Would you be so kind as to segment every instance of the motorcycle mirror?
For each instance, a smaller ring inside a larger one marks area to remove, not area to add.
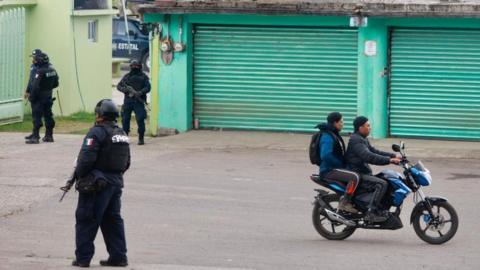
[[[405,144],[402,140],[400,143],[400,149],[404,150],[405,148]]]
[[[396,152],[400,152],[401,150],[401,146],[397,144],[393,144],[392,146],[392,150]]]

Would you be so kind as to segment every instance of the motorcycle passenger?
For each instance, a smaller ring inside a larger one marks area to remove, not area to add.
[[[359,174],[363,185],[370,189],[374,190],[373,197],[368,206],[368,211],[366,215],[366,219],[375,222],[382,222],[388,220],[388,212],[380,212],[378,208],[388,188],[388,184],[386,180],[376,177],[372,175],[372,170],[369,164],[378,165],[399,164],[401,160],[396,154],[385,152],[378,150],[371,145],[367,137],[370,135],[371,127],[367,117],[359,116],[353,122],[354,128],[354,132],[351,136],[348,145],[346,156],[347,168]]]
[[[351,201],[353,195],[359,182],[359,175],[345,169],[346,166],[344,157],[345,153],[345,143],[339,133],[343,128],[344,124],[342,115],[338,112],[331,112],[327,118],[327,123],[321,124],[319,127],[322,132],[322,135],[320,141],[320,177],[328,182],[332,181],[333,182],[337,181],[347,184],[346,192],[341,198],[337,209],[353,213],[358,213]]]

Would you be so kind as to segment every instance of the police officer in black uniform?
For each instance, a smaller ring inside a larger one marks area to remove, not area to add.
[[[96,118],[95,126],[90,129],[85,138],[78,157],[75,171],[76,189],[80,192],[76,212],[76,259],[72,262],[72,266],[88,267],[94,254],[94,242],[99,226],[102,232],[106,247],[109,254],[109,259],[100,261],[101,266],[128,266],[126,243],[123,220],[121,216],[121,199],[123,184],[123,174],[130,166],[130,153],[128,136],[116,123],[116,119],[119,115],[116,105],[109,99],[99,101],[95,108]]]
[[[139,136],[138,145],[144,145],[145,121],[147,114],[145,108],[147,95],[146,94],[150,92],[151,88],[148,76],[142,72],[142,64],[136,60],[132,60],[130,64],[131,71],[122,78],[117,87],[118,90],[124,93],[124,103],[122,109],[122,126],[127,135],[130,131],[130,120],[132,111],[134,111],[138,128],[138,134]]]
[[[53,89],[59,86],[59,78],[57,72],[49,62],[48,55],[42,52],[34,52],[33,57],[35,75],[30,77],[30,80],[27,88],[28,98],[31,103],[32,110],[33,126],[32,134],[26,137],[26,144],[38,144],[40,136],[39,131],[43,125],[42,120],[44,117],[46,130],[45,135],[41,140],[45,142],[53,142],[53,129],[55,126],[55,122],[53,118],[52,107],[53,103],[52,94]]]

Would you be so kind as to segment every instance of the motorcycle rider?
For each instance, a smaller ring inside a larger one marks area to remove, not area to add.
[[[382,222],[388,220],[388,213],[377,211],[382,199],[387,191],[388,185],[387,181],[372,175],[372,170],[369,164],[378,165],[399,164],[401,160],[400,157],[393,153],[384,152],[376,149],[371,145],[367,137],[370,135],[371,127],[367,117],[359,116],[353,121],[354,131],[350,138],[346,154],[347,168],[359,174],[363,184],[370,188],[374,189],[373,197],[368,206],[368,211],[365,218],[373,222]]]
[[[333,182],[337,181],[347,184],[345,195],[340,199],[338,209],[341,210],[353,213],[358,213],[351,201],[353,195],[359,182],[359,175],[351,171],[346,170],[345,155],[345,143],[339,133],[343,128],[344,124],[342,114],[338,112],[331,112],[327,118],[327,123],[323,123],[319,127],[322,132],[319,147],[320,145],[320,177],[328,182]]]

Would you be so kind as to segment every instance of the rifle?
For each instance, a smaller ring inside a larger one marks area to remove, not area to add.
[[[76,180],[76,176],[74,171],[67,181],[65,185],[65,186],[59,188],[63,191],[63,193],[59,201],[60,202],[62,202],[63,199],[68,192],[71,188],[75,182]]]
[[[148,111],[151,111],[146,100],[141,99],[139,96],[138,96],[134,94],[138,92],[132,87],[130,85],[124,84],[126,89],[127,94],[128,92],[129,97],[133,97],[138,101],[144,104]]]

